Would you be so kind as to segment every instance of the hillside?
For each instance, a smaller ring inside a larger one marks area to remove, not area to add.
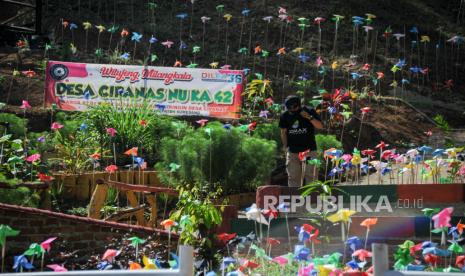
[[[271,80],[275,101],[279,102],[287,95],[300,90],[307,100],[320,95],[323,88],[330,96],[333,88],[341,88],[358,96],[363,102],[351,106],[355,116],[353,121],[354,133],[358,133],[359,108],[370,93],[382,96],[400,96],[430,117],[441,113],[453,128],[465,127],[465,91],[464,71],[465,48],[459,38],[456,44],[446,41],[464,32],[463,10],[459,15],[460,1],[321,1],[154,1],[114,1],[93,2],[78,1],[48,1],[48,7],[44,7],[44,28],[41,37],[29,37],[31,51],[19,54],[14,44],[22,35],[1,34],[6,38],[0,50],[0,72],[3,77],[1,92],[4,102],[10,93],[9,105],[19,106],[24,98],[37,107],[34,112],[47,119],[47,112],[41,108],[43,101],[43,59],[108,63],[143,64],[172,66],[177,59],[185,66],[195,63],[200,67],[207,67],[214,61],[220,65],[230,64],[233,69],[250,68],[249,78],[256,78],[258,73]],[[433,124],[406,106],[387,104],[382,100],[376,105],[371,101],[374,114],[368,117],[367,126],[363,131],[361,142],[382,139],[401,144],[422,143],[422,133],[434,128]],[[121,28],[142,34],[143,38],[137,45],[128,37],[120,37]],[[23,76],[12,77],[13,69],[21,71],[31,69],[38,72],[38,76],[30,79]],[[335,22],[330,19],[335,14],[346,16],[339,22],[336,48],[334,47]],[[314,24],[315,17],[323,17],[327,20],[321,23],[321,49],[318,55],[318,25]],[[389,70],[403,57],[407,64],[395,75]],[[356,29],[352,22],[352,16],[362,16],[366,20]],[[61,18],[78,26],[74,31],[63,27]],[[286,9],[286,20],[278,19],[279,6]],[[86,33],[81,24],[87,20],[94,26]],[[378,71],[385,75],[376,85],[373,81]],[[394,33],[405,33],[405,38],[396,43]],[[174,42],[173,48],[166,48],[160,43],[169,40]],[[412,43],[425,35],[429,37],[429,42]],[[100,34],[94,27],[100,24],[108,29]],[[113,34],[107,31],[114,23],[120,28]],[[425,74],[415,73],[409,68],[427,69]],[[94,52],[98,45],[103,51],[103,55],[96,56]],[[336,127],[327,131],[339,135],[341,127]],[[298,79],[309,81],[303,88],[297,83]],[[119,56],[126,51],[130,55],[127,61]],[[371,26],[368,38],[362,26]],[[407,83],[400,94],[400,84],[404,78]],[[347,137],[347,147],[354,146],[354,141]],[[192,53],[193,46],[201,46],[200,52]],[[277,55],[278,49],[285,47],[285,54]],[[389,26],[391,30],[387,41],[384,35]],[[158,41],[152,44],[148,40],[153,35]],[[202,25],[202,15],[211,18]],[[366,14],[376,15],[369,23]],[[12,112],[22,112],[14,107],[7,107]],[[254,54],[255,46],[260,46],[261,52]],[[45,52],[45,42],[53,47]],[[155,54],[158,59],[151,61],[148,57]],[[359,74],[361,79],[353,79],[353,73]],[[246,48],[249,53],[239,52],[239,48]],[[245,9],[250,10],[247,16],[242,15]],[[263,19],[273,15],[269,23]],[[70,42],[77,52],[72,54]],[[305,27],[298,27],[299,22],[304,22]],[[180,40],[185,48],[180,52]],[[331,69],[335,61],[338,68]],[[393,83],[398,83],[398,89],[394,88]],[[418,33],[410,31],[417,27]],[[320,56],[322,64],[316,63]],[[327,111],[320,107],[321,113]]]

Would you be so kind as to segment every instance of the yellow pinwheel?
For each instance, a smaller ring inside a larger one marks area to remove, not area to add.
[[[332,70],[333,70],[337,69],[338,65],[337,61],[334,61],[331,66]]]
[[[146,256],[144,255],[142,260],[144,265],[144,269],[157,269],[157,267],[153,261]]]
[[[83,24],[83,28],[86,30],[88,30],[92,28],[92,24],[91,23],[86,21],[86,22],[81,23]]]
[[[292,52],[297,53],[301,54],[300,53],[305,49],[302,47],[298,47],[294,49],[293,48]]]
[[[216,69],[217,68],[219,63],[217,62],[213,62],[209,64],[212,69]]]
[[[333,223],[340,222],[341,226],[341,241],[345,241],[347,237],[345,233],[345,228],[347,224],[348,233],[349,232],[350,226],[350,221],[351,223],[350,217],[356,213],[357,212],[347,209],[341,209],[336,212],[336,213],[331,215],[326,218]]]
[[[424,43],[429,43],[430,41],[430,37],[426,35],[422,35],[421,38],[421,42]]]
[[[96,25],[98,26],[94,26],[99,30],[99,33],[101,33],[105,31],[107,29],[102,25]]]
[[[225,21],[229,22],[232,18],[233,16],[230,14],[226,14],[222,16],[227,20]]]

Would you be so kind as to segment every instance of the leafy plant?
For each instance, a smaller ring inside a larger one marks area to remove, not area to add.
[[[178,222],[178,226],[180,233],[180,242],[194,247],[198,252],[198,256],[203,259],[208,260],[214,259],[213,243],[215,236],[213,232],[213,228],[221,224],[222,220],[221,211],[212,203],[218,198],[221,193],[221,189],[215,187],[207,183],[197,182],[194,184],[184,184],[179,190],[179,198],[175,210],[170,217],[174,221]]]
[[[440,128],[445,132],[450,131],[450,127],[448,123],[442,115],[438,114],[434,116],[433,119]]]
[[[17,205],[29,207],[38,207],[40,200],[40,196],[33,191],[25,187],[20,187],[14,188],[14,185],[18,183],[19,181],[15,179],[8,179],[4,174],[0,174],[0,182],[9,184],[13,187],[9,188],[0,188],[0,202],[8,204],[12,204]]]
[[[14,138],[24,138],[26,128],[27,124],[28,121],[13,114],[5,113],[0,113],[0,126],[0,135],[2,135],[6,132],[12,134]]]

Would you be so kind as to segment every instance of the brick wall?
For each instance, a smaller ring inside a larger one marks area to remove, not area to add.
[[[100,254],[105,251],[105,246],[111,238],[118,238],[128,233],[144,238],[150,236],[155,239],[166,238],[166,231],[145,227],[104,221],[64,214],[39,209],[15,206],[15,205],[0,204],[0,224],[5,224],[22,232],[16,237],[7,237],[7,256],[17,255],[23,253],[32,242],[39,243],[50,237],[54,236],[58,237],[57,242],[67,243],[66,247],[72,250],[79,250],[81,254],[90,254],[95,253]]]

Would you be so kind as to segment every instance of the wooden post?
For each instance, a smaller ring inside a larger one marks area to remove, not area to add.
[[[149,222],[147,224],[148,227],[156,228],[157,222],[157,203],[156,194],[148,194],[150,195],[146,195],[147,202],[150,204],[151,210],[151,214]]]
[[[88,217],[96,219],[100,219],[100,211],[104,204],[106,199],[107,194],[108,186],[102,182],[98,182],[96,187],[94,191],[90,202],[89,205]]]
[[[388,248],[387,244],[383,244],[373,243],[372,246],[372,258],[374,270],[374,276],[384,276],[385,272],[387,272],[389,268],[388,249]]]
[[[137,198],[134,192],[132,191],[126,191],[126,195],[129,202],[131,206],[135,208],[139,206]],[[143,211],[142,213],[138,212],[139,213],[136,213],[137,224],[143,226],[145,226],[145,221]]]

